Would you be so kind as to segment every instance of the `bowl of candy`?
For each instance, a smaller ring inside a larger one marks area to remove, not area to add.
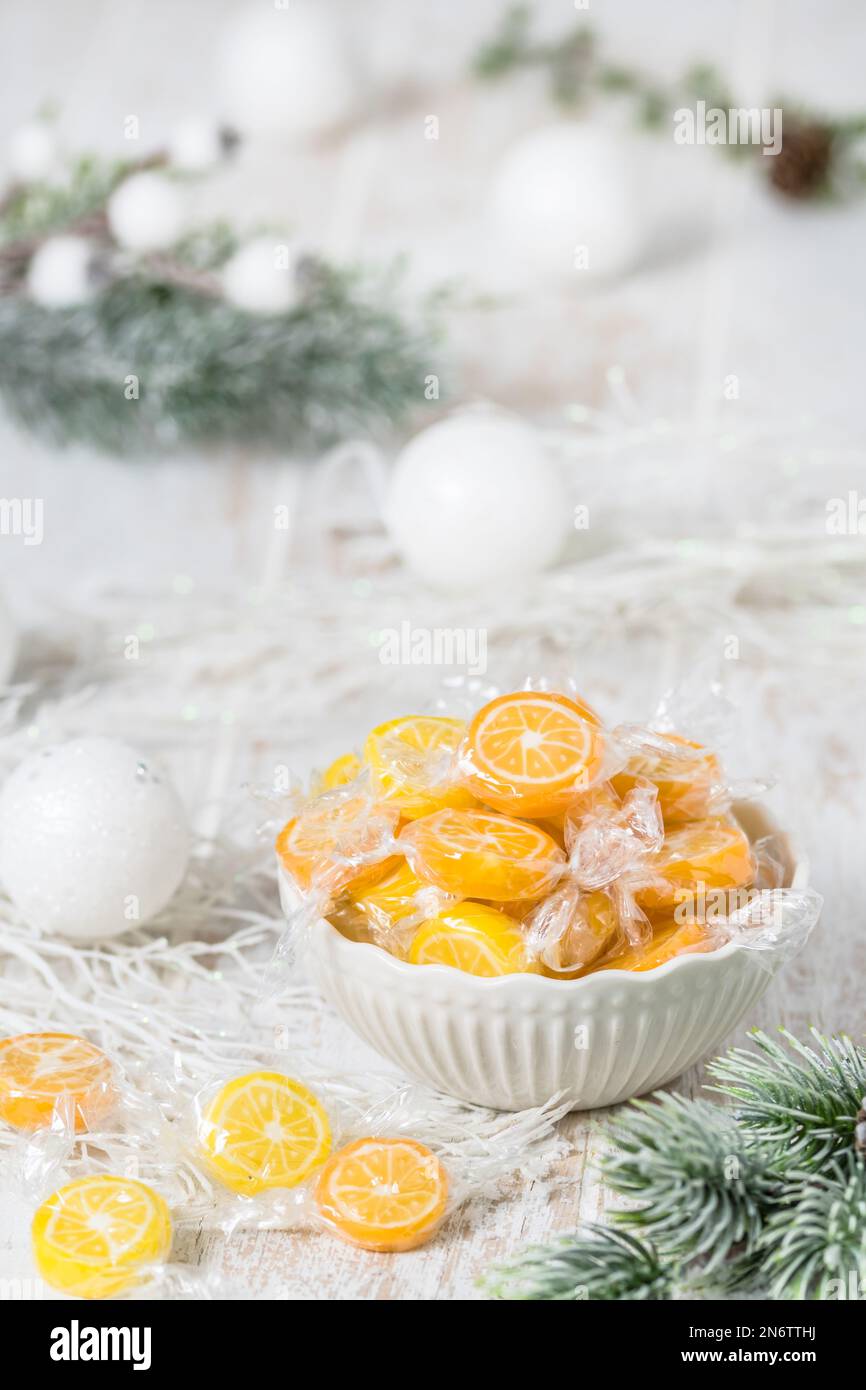
[[[808,887],[808,866],[760,802],[735,799],[716,753],[679,733],[626,724],[611,728],[574,692],[521,691],[498,696],[467,721],[423,714],[393,720],[371,731],[361,752],[336,760],[276,839],[281,897],[288,924],[282,955],[306,949],[313,974],[327,1000],[372,1048],[413,1076],[451,1095],[497,1109],[518,1110],[565,1097],[576,1110],[613,1104],[664,1085],[718,1046],[765,991],[777,969],[801,948],[817,920],[822,900]]]

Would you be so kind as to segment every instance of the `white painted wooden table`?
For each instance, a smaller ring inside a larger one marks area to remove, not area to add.
[[[842,210],[782,208],[726,171],[714,175],[713,219],[682,254],[666,237],[635,276],[584,299],[523,297],[491,310],[466,310],[452,328],[467,391],[547,413],[574,398],[602,403],[606,368],[622,362],[648,415],[726,414],[729,423],[814,411],[832,435],[862,445],[864,423],[862,306],[866,299],[864,205]],[[0,495],[44,498],[46,539],[39,549],[0,543],[0,584],[22,624],[50,612],[73,592],[107,581],[151,592],[229,582],[238,589],[304,576],[309,551],[273,541],[273,506],[284,501],[303,519],[311,484],[305,469],[228,450],[222,458],[137,464],[53,451],[4,428],[0,441]],[[806,952],[778,978],[746,1025],[863,1033],[866,923],[862,897],[862,825],[866,772],[862,727],[864,626],[853,620],[844,672],[816,662],[816,612],[750,612],[746,604],[735,683],[740,705],[741,768],[776,773],[775,811],[803,842],[827,908]],[[421,84],[422,96],[374,125],[369,177],[354,216],[355,247],[366,256],[408,246],[419,284],[456,271],[472,274],[486,259],[475,213],[491,153],[545,110],[533,84],[483,97],[462,82],[466,56],[499,7],[379,0],[365,8],[379,79],[396,70]],[[572,1116],[562,1127],[575,1149],[552,1181],[516,1185],[508,1201],[462,1209],[429,1247],[393,1259],[361,1254],[316,1234],[187,1231],[179,1237],[179,1257],[218,1269],[258,1297],[389,1299],[471,1298],[476,1277],[493,1259],[602,1215],[610,1199],[593,1175],[605,1116]],[[59,4],[8,3],[0,19],[0,48],[19,56],[0,95],[0,125],[8,131],[43,93],[64,99],[72,138],[116,147],[121,117],[138,110],[153,144],[189,105],[216,109],[200,53],[210,48],[220,4]],[[621,0],[592,9],[614,52],[641,62],[648,51],[667,72],[700,55],[748,76],[747,54],[759,53],[756,82],[841,108],[861,106],[866,16],[855,3],[752,5],[743,0],[698,9],[682,0],[652,7]],[[577,652],[588,694],[619,717],[647,715],[647,702],[695,661],[689,640],[639,649],[614,618],[602,644]],[[252,197],[255,212],[293,213],[311,236],[325,237],[335,188],[359,150],[323,155],[315,184],[303,183],[304,158],[283,152],[252,152],[222,191],[229,202]],[[310,765],[356,741],[359,730],[415,697],[410,673],[396,674],[387,695],[374,670],[335,723],[286,730],[283,744],[238,751],[236,781],[300,749]],[[750,495],[747,518],[758,532],[785,519],[790,478],[781,459]],[[0,1234],[0,1278],[24,1274],[26,1231],[20,1211]],[[685,508],[702,526],[723,482],[698,458]],[[419,112],[440,111],[443,133],[435,168],[420,165]],[[340,1023],[326,1026],[330,1059],[377,1064]],[[854,451],[827,487],[866,491],[864,459]],[[734,372],[742,384],[740,404],[722,403],[721,382]],[[703,1075],[695,1068],[677,1086],[696,1095]],[[382,619],[374,600],[358,616],[373,629]],[[488,595],[478,594],[472,621],[484,626]],[[204,774],[211,750],[199,746],[192,760]],[[623,503],[612,477],[608,501],[613,513]],[[282,177],[261,178],[277,159]],[[554,25],[559,6],[539,6]],[[423,608],[406,615],[421,625]]]

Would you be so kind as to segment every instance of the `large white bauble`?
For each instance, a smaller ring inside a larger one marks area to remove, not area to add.
[[[5,686],[12,677],[18,654],[18,640],[17,631],[7,608],[0,595],[0,687]]]
[[[9,140],[8,161],[12,176],[24,182],[39,182],[52,180],[59,174],[62,163],[62,150],[54,123],[47,120],[33,120],[15,130]]]
[[[243,133],[305,137],[332,128],[348,119],[357,108],[360,84],[349,36],[338,17],[320,0],[291,0],[286,6],[262,5],[242,10],[227,25],[220,48],[219,64],[227,118]]]
[[[575,121],[561,121],[523,136],[505,155],[494,181],[492,200],[495,223],[509,261],[530,277],[580,284],[582,278],[617,275],[635,262],[643,246],[640,199],[636,189],[636,170],[624,140],[606,129]]]
[[[269,237],[263,236],[252,240],[239,248],[222,269],[222,283],[226,298],[238,307],[255,314],[271,314],[287,312],[297,301],[297,257],[291,249]]]
[[[189,850],[189,831],[184,811],[175,789],[138,751],[119,740],[88,736],[32,753],[13,771],[0,792],[0,879],[24,919],[34,928],[79,940],[107,938],[148,921],[168,903],[185,874]]]
[[[464,591],[493,580],[505,580],[538,571],[558,556],[570,522],[568,495],[557,467],[546,454],[540,435],[527,424],[501,411],[463,411],[422,431],[406,446],[396,462],[384,508],[387,529],[411,569],[435,587]]]
[[[81,304],[91,297],[94,288],[90,275],[92,260],[92,246],[84,237],[63,235],[50,238],[37,249],[29,265],[27,275],[27,290],[31,299],[47,308],[65,308]]]
[[[180,190],[170,179],[155,171],[145,171],[130,176],[117,187],[108,200],[107,213],[110,230],[120,245],[129,250],[146,252],[165,249],[178,242],[184,230],[185,218],[185,205]]]

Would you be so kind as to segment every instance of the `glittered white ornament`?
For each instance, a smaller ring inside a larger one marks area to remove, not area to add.
[[[636,190],[636,170],[625,140],[611,132],[587,123],[565,120],[539,129],[520,139],[507,153],[494,180],[492,203],[495,223],[510,263],[528,278],[580,284],[582,279],[617,275],[633,265],[642,248],[640,200]]]
[[[12,677],[18,653],[18,642],[17,631],[10,614],[0,595],[0,688],[6,685]]]
[[[26,183],[33,182],[50,181],[58,175],[62,166],[62,151],[55,125],[49,120],[35,120],[20,127],[12,133],[8,147],[8,164],[13,177]]]
[[[77,236],[56,236],[49,239],[38,248],[29,264],[27,275],[27,290],[31,299],[47,308],[60,308],[71,307],[84,302],[92,295],[94,287],[91,278],[93,251],[91,244],[85,239]]]
[[[190,117],[180,123],[171,134],[168,149],[169,161],[173,167],[191,173],[205,172],[221,162],[226,151],[221,130],[215,123],[201,117]]]
[[[161,173],[146,171],[131,176],[121,183],[108,200],[107,213],[110,230],[120,245],[132,251],[150,251],[168,248],[177,242],[183,233],[185,220],[184,200],[178,187]]]
[[[189,853],[189,833],[184,810],[172,785],[136,750],[123,742],[101,737],[86,737],[41,750],[28,756],[8,778],[0,793],[0,880],[22,916],[32,927],[79,940],[107,938],[148,921],[170,900],[184,876]]]
[[[424,430],[407,445],[396,462],[384,508],[387,529],[410,568],[435,587],[464,591],[489,581],[511,579],[540,570],[557,556],[570,523],[568,495],[556,465],[547,457],[541,438],[529,425],[505,413],[483,409],[461,412]]]
[[[255,314],[274,314],[286,312],[293,307],[297,299],[297,256],[292,248],[269,237],[263,236],[252,240],[239,248],[222,269],[223,290],[227,299],[238,307]]]
[[[285,6],[260,6],[243,10],[228,24],[220,48],[221,79],[228,118],[244,133],[305,137],[331,128],[348,119],[358,107],[359,77],[344,24],[318,0],[293,0]]]

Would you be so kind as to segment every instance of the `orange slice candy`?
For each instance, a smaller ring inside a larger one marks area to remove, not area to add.
[[[669,754],[651,747],[632,755],[625,770],[612,778],[612,783],[621,797],[634,787],[638,778],[643,777],[655,784],[658,791],[659,806],[666,826],[674,826],[710,817],[713,792],[723,781],[723,773],[717,756],[702,745],[675,734],[657,735],[672,745]],[[677,750],[691,751],[693,756],[685,756]]]
[[[597,780],[603,767],[604,741],[598,717],[588,705],[557,693],[543,692],[518,692],[498,697],[482,708],[471,721],[461,753],[461,765],[465,770],[464,781],[480,800],[506,814],[539,819],[554,817],[565,811],[577,793]]]
[[[433,1153],[425,1146],[413,1140],[398,1138],[363,1138],[336,1152],[324,1166],[316,1186],[314,1200],[320,1217],[339,1238],[365,1249],[381,1252],[406,1251],[421,1245],[432,1237],[444,1218],[449,1193],[446,1171]]]
[[[457,785],[449,774],[450,755],[455,753],[465,732],[465,724],[460,720],[442,717],[413,715],[392,720],[378,726],[369,734],[364,747],[365,759],[370,768],[374,787],[382,798],[398,806],[401,816],[406,819],[415,819],[448,807],[469,807],[475,805],[475,798],[464,787]]]
[[[90,1129],[110,1110],[116,1099],[116,1086],[113,1064],[103,1051],[85,1039],[65,1033],[35,1033],[15,1036],[0,1041],[0,1119],[17,1129],[33,1130],[49,1126],[55,1115],[64,1123],[70,1123],[78,1133]]]
[[[375,858],[384,839],[396,829],[399,814],[396,808],[374,805],[363,795],[348,795],[343,799],[327,795],[312,802],[284,826],[276,842],[276,850],[284,866],[305,893],[315,886],[325,886],[329,892],[337,892],[351,885],[376,882],[385,876],[399,861],[396,855]]]
[[[502,902],[512,900],[539,898],[550,890],[560,876],[567,857],[554,840],[538,826],[485,811],[446,810],[413,822],[401,831],[399,839],[419,876],[457,897]]]
[[[635,901],[645,911],[657,914],[671,913],[678,905],[686,905],[698,894],[710,890],[743,888],[755,879],[756,865],[748,838],[734,821],[722,817],[690,823],[669,833],[660,851],[647,862],[646,871],[653,876],[653,881],[635,891]]]
[[[528,959],[523,936],[517,922],[495,908],[472,902],[463,902],[423,924],[412,941],[408,958],[410,963],[418,965],[446,965],[472,975],[488,978],[523,972],[538,973]]]
[[[666,922],[659,925],[649,941],[638,946],[629,946],[609,957],[601,965],[595,966],[591,972],[616,969],[634,972],[642,972],[654,969],[686,951],[695,951],[699,948],[706,950],[711,948],[711,939],[705,926],[695,921],[681,925],[676,922]]]

